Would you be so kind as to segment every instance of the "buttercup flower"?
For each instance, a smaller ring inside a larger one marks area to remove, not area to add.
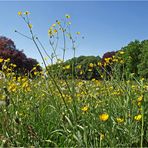
[[[104,114],[99,115],[99,119],[102,121],[107,121],[109,117],[110,116],[106,113],[102,113]]]
[[[19,10],[18,15],[21,16],[22,14],[21,10],[20,12]]]
[[[95,66],[93,65],[95,64],[91,63],[90,62],[89,67],[93,68]]]
[[[142,115],[140,113],[139,115],[137,115],[133,118],[137,121],[140,121],[142,119]]]
[[[31,12],[28,11],[24,12],[25,15],[29,15],[30,13]]]
[[[83,107],[80,109],[84,112],[88,111],[88,106],[87,105]]]
[[[65,16],[68,20],[70,17],[70,15],[66,14]]]
[[[138,97],[137,101],[140,102],[142,101],[143,97],[143,95],[142,95]]]
[[[28,24],[28,26],[31,30],[32,27],[32,24]]]
[[[124,52],[122,51],[118,52],[121,54],[124,54]]]
[[[116,118],[116,120],[119,124],[120,123],[124,122],[124,119],[122,118]]]
[[[0,58],[0,63],[3,62],[3,59]]]
[[[80,35],[80,32],[75,33],[78,35]]]

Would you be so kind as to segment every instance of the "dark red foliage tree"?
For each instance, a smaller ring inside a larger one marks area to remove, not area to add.
[[[32,69],[37,66],[36,70],[36,71],[40,71],[42,70],[40,66],[38,66],[37,67],[38,63],[35,59],[29,58],[27,58],[25,54],[21,51],[17,50],[15,45],[13,41],[12,40],[5,37],[0,37],[0,58],[5,60],[9,58],[10,59],[10,63],[14,64],[17,66],[14,69],[14,70],[18,75],[18,73],[20,74],[24,74],[29,73]],[[0,69],[2,69],[2,64],[4,63],[0,63]]]
[[[3,36],[0,36],[0,50],[8,49],[12,50],[11,49],[13,50],[17,48],[16,47],[13,41],[12,40],[7,38]]]
[[[112,66],[111,66],[113,55],[114,57],[117,52],[113,51],[109,52],[106,52],[103,56],[101,60],[102,68],[101,67],[103,74],[105,72],[107,77],[108,75],[110,77],[112,74],[111,75],[112,71]],[[107,63],[106,59],[110,59],[109,60]]]
[[[112,58],[114,56],[116,56],[114,55],[118,52],[113,51],[109,52],[106,52],[103,56],[101,62],[103,66],[106,61],[105,60],[105,59],[110,58]],[[112,62],[111,59],[110,62]]]

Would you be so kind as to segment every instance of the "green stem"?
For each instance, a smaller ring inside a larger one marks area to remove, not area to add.
[[[142,109],[142,120],[141,131],[141,135],[140,148],[144,147],[143,146],[143,140],[144,128],[144,117],[143,106]]]

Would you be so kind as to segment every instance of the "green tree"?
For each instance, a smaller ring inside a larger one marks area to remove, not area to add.
[[[138,74],[142,77],[148,78],[148,40],[145,40],[141,42],[141,54],[139,56],[140,63],[138,65]]]
[[[134,73],[137,77],[138,75],[138,64],[139,64],[141,60],[140,61],[139,56],[141,53],[141,43],[137,40],[134,41],[129,43],[127,46],[122,48],[122,51],[126,52],[120,57],[124,59],[125,63],[125,71],[123,72],[126,72],[126,75],[129,76],[129,74]]]

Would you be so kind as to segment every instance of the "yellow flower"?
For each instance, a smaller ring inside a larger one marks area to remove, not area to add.
[[[138,97],[137,101],[140,102],[142,101],[143,97],[143,95],[142,95]]]
[[[136,105],[141,106],[141,102],[137,102],[139,103]]]
[[[31,30],[32,27],[32,24],[28,24],[28,26]]]
[[[94,82],[96,79],[94,78],[90,81]]]
[[[68,66],[65,66],[65,69],[70,69],[70,65],[66,65]]]
[[[6,62],[10,62],[10,58],[9,58],[4,61]]]
[[[142,115],[140,113],[139,115],[137,115],[133,118],[137,121],[140,121],[142,119]]]
[[[81,69],[82,65],[78,65],[77,68],[80,69]]]
[[[0,63],[4,62],[2,61],[4,60],[0,58]]]
[[[92,71],[92,69],[88,69],[88,71]]]
[[[87,112],[88,110],[88,106],[87,105],[81,108],[81,109],[83,112]]]
[[[75,33],[78,35],[80,35],[80,32]]]
[[[91,63],[90,62],[89,67],[93,68],[95,66],[93,65],[95,64]]]
[[[59,26],[61,23],[61,22],[57,20],[56,19],[56,22]]]
[[[102,78],[103,78],[103,75],[99,76]]]
[[[84,74],[83,73],[83,71],[80,71],[80,75]]]
[[[71,22],[67,22],[68,25],[71,25]]]
[[[51,36],[53,35],[52,29],[51,27],[48,31],[48,35]]]
[[[144,81],[146,79],[142,78],[141,77],[140,81]]]
[[[99,115],[99,119],[102,121],[107,121],[109,117],[110,116],[106,113],[102,113],[104,114]]]
[[[111,59],[112,58],[105,58],[106,63],[109,63]]]
[[[119,124],[120,123],[124,122],[124,119],[122,118],[116,118],[116,120]]]
[[[121,51],[118,53],[123,54],[126,52]]]
[[[22,12],[20,10],[18,13],[19,16],[22,16]]]
[[[98,62],[98,66],[102,66],[101,62]]]
[[[29,15],[30,13],[31,12],[28,11],[24,12],[25,15]]]
[[[55,29],[52,31],[55,33],[57,33],[57,30]]]
[[[53,24],[52,27],[55,27],[56,25],[57,24]]]
[[[123,64],[124,62],[124,60],[121,60],[120,63]]]
[[[105,136],[104,134],[100,133],[100,140],[103,140]]]
[[[65,16],[68,20],[70,17],[70,15],[66,14]]]
[[[8,87],[8,90],[12,92],[15,92],[17,89],[17,85],[14,83],[10,83]]]

